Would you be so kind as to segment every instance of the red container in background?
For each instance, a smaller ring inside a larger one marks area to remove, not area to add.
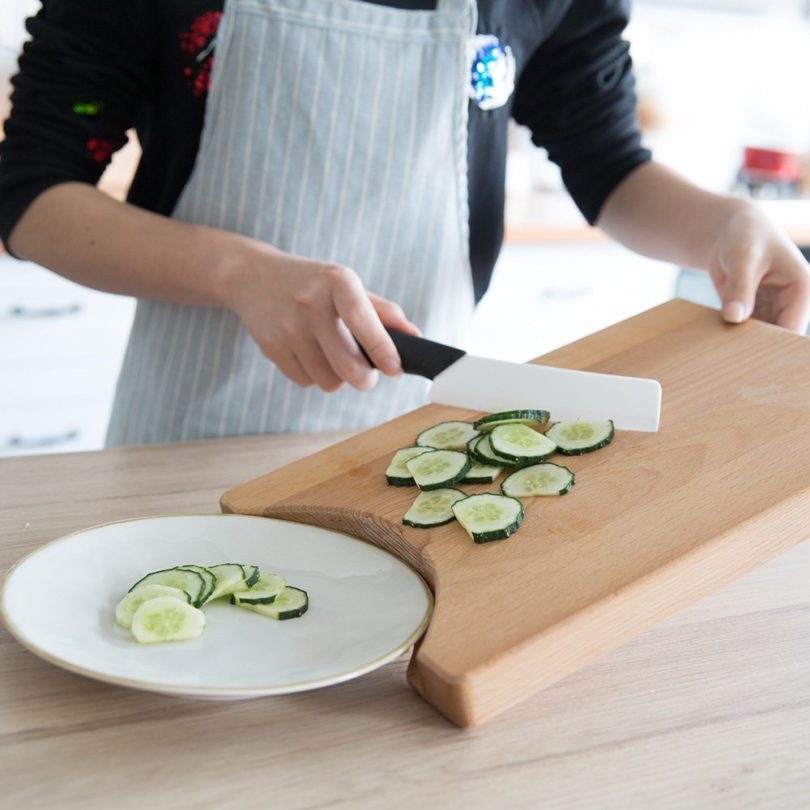
[[[800,181],[803,173],[802,156],[797,154],[768,149],[753,147],[745,147],[743,169],[748,175],[756,177],[761,181],[769,181],[779,183],[795,183]]]
[[[800,154],[773,149],[749,146],[744,148],[743,159],[733,189],[735,193],[760,199],[794,199],[801,196],[804,171],[804,157]]]

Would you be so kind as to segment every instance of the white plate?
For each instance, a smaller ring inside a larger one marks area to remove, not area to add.
[[[210,699],[235,699],[296,692],[339,683],[378,668],[406,651],[425,631],[432,606],[432,595],[420,576],[386,551],[346,535],[302,524],[233,514],[146,518],[103,525],[63,537],[33,552],[9,572],[0,595],[0,609],[11,633],[35,654],[68,670],[111,683],[168,694]],[[141,645],[114,621],[114,606],[133,583],[148,572],[187,563],[212,565],[223,562],[255,563],[263,570],[278,572],[310,595],[310,610],[301,618],[280,622],[224,603],[206,606],[207,625],[200,638],[183,642]]]

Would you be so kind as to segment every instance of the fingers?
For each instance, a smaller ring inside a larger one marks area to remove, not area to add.
[[[295,348],[295,355],[300,365],[311,380],[324,391],[329,392],[337,391],[343,385],[343,380],[336,374],[321,345],[314,337],[304,338]]]
[[[366,292],[375,310],[384,326],[389,327],[417,336],[421,337],[422,333],[417,326],[407,319],[401,307],[394,302],[368,291]]]
[[[759,319],[802,333],[806,331],[810,313],[810,268],[795,247],[780,240],[774,244],[772,240],[767,251],[741,246],[723,262],[724,282],[717,286],[722,302],[722,316],[727,322],[738,323],[753,315]]]
[[[806,334],[808,327],[808,323],[810,320],[810,312],[808,308],[810,304],[807,299],[802,300],[796,296],[783,308],[777,317],[776,324],[801,334]]]
[[[274,360],[275,364],[285,377],[297,384],[303,387],[311,387],[314,383],[313,379],[304,370],[300,363],[293,354],[288,352],[278,355]]]
[[[372,368],[360,352],[358,345],[347,327],[339,318],[336,317],[320,324],[315,335],[334,373],[342,380],[359,390],[370,390],[378,380],[379,375],[376,369]]]
[[[722,303],[721,313],[724,320],[730,323],[740,323],[753,315],[757,318],[795,331],[804,332],[810,319],[810,269],[801,254],[784,233],[751,204],[737,209],[721,231],[709,271]]]
[[[288,352],[273,352],[267,355],[288,379],[305,388],[316,385],[324,391],[329,393],[339,390],[345,380],[364,390],[373,386],[376,381],[377,372],[370,368],[358,353],[365,367],[365,376],[371,379],[364,380],[362,385],[351,381],[335,371],[332,359],[316,339],[297,344],[296,353]]]
[[[780,326],[804,334],[807,330],[810,319],[810,267],[798,249],[792,244],[776,255],[763,282],[771,280],[776,284],[783,285],[779,292],[779,305],[775,313],[774,322]]]
[[[391,376],[402,374],[399,355],[381,320],[396,328],[414,334],[419,333],[396,304],[378,296],[370,297],[357,275],[346,267],[315,262],[301,257],[273,253],[267,261],[267,272],[249,275],[250,283],[242,286],[245,294],[233,298],[232,309],[241,319],[265,356],[273,362],[286,377],[302,386],[317,385],[325,391],[337,391],[345,381],[361,391],[373,387],[379,378],[378,369]],[[372,360],[372,367],[363,355],[361,347]]]
[[[335,274],[332,298],[337,314],[346,325],[351,333],[362,346],[371,359],[375,367],[391,377],[401,374],[401,363],[396,347],[386,331],[369,297],[356,274],[345,268],[338,268],[342,272]]]
[[[729,323],[740,323],[749,318],[754,309],[758,285],[762,274],[757,262],[751,255],[738,255],[729,259],[729,265],[726,269],[725,283],[717,288],[722,302],[721,313],[724,320]]]

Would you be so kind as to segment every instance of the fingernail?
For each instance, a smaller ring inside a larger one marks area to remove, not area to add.
[[[401,366],[399,361],[391,356],[381,361],[380,367],[383,372],[389,375],[395,375],[401,372]]]
[[[740,323],[745,319],[746,309],[743,303],[739,301],[731,301],[723,307],[723,317],[727,322],[736,323]]]

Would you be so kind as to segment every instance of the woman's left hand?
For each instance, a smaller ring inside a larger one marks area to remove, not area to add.
[[[705,191],[661,164],[649,160],[631,172],[614,190],[603,204],[597,224],[615,239],[636,252],[680,266],[707,270],[722,301],[722,317],[729,322],[741,322],[751,316],[803,333],[810,319],[810,268],[796,247],[753,201]]]
[[[806,332],[810,318],[810,267],[794,244],[755,204],[744,201],[735,200],[724,227],[720,230],[708,269],[712,281],[722,301],[722,316],[727,322],[739,323],[751,316],[802,333]]]

